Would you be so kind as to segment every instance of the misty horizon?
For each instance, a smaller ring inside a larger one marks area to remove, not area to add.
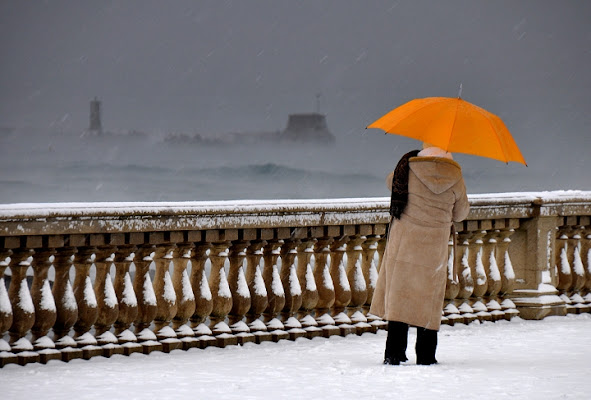
[[[159,200],[387,196],[383,180],[404,152],[421,146],[415,141],[364,128],[394,107],[414,98],[437,96],[456,97],[461,83],[463,98],[502,117],[530,167],[458,154],[470,193],[529,190],[590,189],[589,158],[591,145],[591,3],[574,1],[385,1],[306,1],[198,2],[178,0],[164,6],[158,1],[97,2],[56,0],[42,3],[2,2],[0,6],[0,49],[3,59],[0,74],[0,179],[5,189],[0,202]],[[227,133],[272,132],[285,129],[289,114],[315,112],[324,114],[337,143],[331,148],[250,146],[243,149],[162,146],[161,141],[169,133],[221,135]],[[89,127],[89,103],[96,95],[102,102],[103,131],[121,133],[137,130],[150,135],[145,141],[98,142],[78,137]],[[142,175],[131,167],[147,168]],[[236,179],[243,169],[252,172]],[[228,175],[217,176],[221,167]]]

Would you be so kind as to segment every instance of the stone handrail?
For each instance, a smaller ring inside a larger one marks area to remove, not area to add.
[[[123,354],[237,344],[304,337],[358,334],[383,328],[385,323],[368,313],[381,256],[386,244],[389,198],[363,199],[248,201],[158,203],[77,203],[0,205],[0,365]],[[455,224],[457,238],[455,252],[450,239],[447,289],[441,322],[449,324],[520,317],[534,319],[571,312],[588,312],[591,308],[591,191],[470,195],[471,211],[465,222]]]

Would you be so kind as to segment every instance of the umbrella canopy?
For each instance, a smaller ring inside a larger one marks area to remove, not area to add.
[[[513,161],[527,165],[519,149],[502,120],[497,116],[483,109],[460,98],[432,97],[428,98],[415,99],[396,108],[366,127],[382,129],[387,133],[400,135],[427,142],[450,152],[463,153],[486,157],[506,162]]]

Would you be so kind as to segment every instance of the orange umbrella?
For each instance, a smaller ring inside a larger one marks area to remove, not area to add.
[[[519,149],[502,120],[497,116],[483,109],[460,98],[431,97],[413,100],[394,109],[371,124],[366,128],[378,128],[390,133],[405,136],[429,143],[448,151],[482,156],[506,162],[513,161],[527,165]]]

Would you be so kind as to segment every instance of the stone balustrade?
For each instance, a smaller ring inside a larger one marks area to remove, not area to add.
[[[233,202],[36,204],[0,205],[0,365],[103,356],[219,346],[377,331],[386,324],[368,312],[380,262],[386,244],[389,198],[365,199]],[[591,191],[471,195],[471,213],[465,222],[455,224],[455,238],[450,236],[447,289],[441,322],[451,324],[514,318],[539,319],[547,316],[591,311]]]

